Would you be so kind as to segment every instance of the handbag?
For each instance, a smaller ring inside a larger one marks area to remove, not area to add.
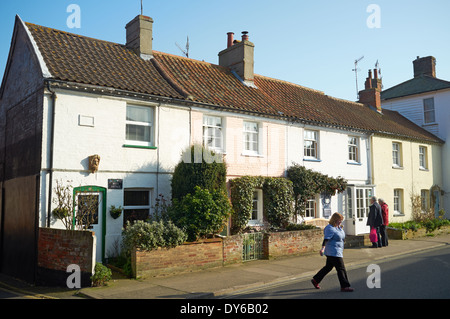
[[[371,228],[369,236],[369,238],[372,243],[376,243],[378,240],[377,235],[376,228]]]

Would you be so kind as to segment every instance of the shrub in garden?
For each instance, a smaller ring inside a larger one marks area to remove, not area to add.
[[[221,190],[210,190],[195,186],[192,195],[190,192],[180,200],[174,199],[173,204],[170,210],[170,217],[179,227],[184,229],[188,237],[188,241],[194,241],[200,238],[219,233],[225,225],[231,211],[231,205],[225,192]]]
[[[94,273],[92,277],[91,275],[92,285],[95,287],[102,286],[106,284],[111,278],[112,274],[111,270],[102,264],[97,262],[94,269]]]
[[[172,191],[172,199],[180,200],[189,193],[193,194],[195,186],[199,186],[205,189],[212,190],[219,190],[226,191],[226,166],[221,155],[216,154],[200,145],[193,145],[182,153],[182,159],[175,167],[171,183]]]
[[[122,235],[123,239],[122,244],[123,250],[128,256],[134,247],[146,250],[153,250],[159,247],[168,248],[183,244],[186,240],[187,237],[185,232],[176,226],[171,221],[165,222],[161,221],[157,222],[146,222],[139,220],[132,224],[127,221],[127,227],[123,230]]]

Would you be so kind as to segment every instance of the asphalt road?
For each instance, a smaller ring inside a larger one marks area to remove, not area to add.
[[[400,257],[392,258],[377,263],[380,271],[379,282],[380,287],[369,288],[367,282],[370,276],[370,285],[374,286],[375,271],[368,272],[368,265],[348,270],[348,278],[355,292],[341,292],[336,272],[334,269],[328,274],[320,284],[321,289],[317,290],[312,285],[309,277],[288,283],[262,287],[238,293],[226,298],[240,298],[245,299],[249,298],[266,299],[382,299],[450,299],[450,245],[445,247]]]
[[[26,298],[22,295],[10,290],[5,289],[0,287],[0,299],[24,299]]]

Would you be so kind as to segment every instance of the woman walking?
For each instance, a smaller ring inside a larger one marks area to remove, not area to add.
[[[345,234],[342,228],[341,224],[344,218],[340,213],[334,213],[330,219],[329,223],[324,230],[324,239],[320,253],[321,256],[325,255],[327,257],[326,264],[313,278],[311,281],[316,289],[320,289],[319,284],[326,275],[334,268],[336,269],[342,292],[351,292],[353,291],[348,280],[343,258],[343,254]]]

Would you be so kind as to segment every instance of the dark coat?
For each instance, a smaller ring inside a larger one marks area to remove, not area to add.
[[[368,226],[372,227],[372,228],[381,226],[383,223],[382,210],[380,205],[376,202],[374,202],[370,207],[367,223]]]

